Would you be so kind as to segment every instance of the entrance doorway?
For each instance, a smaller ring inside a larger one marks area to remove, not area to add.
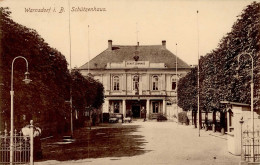
[[[140,106],[132,106],[133,119],[134,118],[140,118]]]

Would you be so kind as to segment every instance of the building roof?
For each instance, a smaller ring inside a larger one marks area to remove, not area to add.
[[[162,45],[147,45],[143,46],[138,44],[139,45],[132,46],[116,45],[112,45],[112,41],[110,39],[108,42],[108,48],[95,57],[91,60],[90,59],[89,68],[92,69],[105,69],[108,62],[109,63],[120,63],[124,61],[150,61],[150,63],[163,63],[165,64],[165,68],[176,68],[176,56],[168,50],[166,48],[166,41],[163,41]],[[178,64],[177,62],[177,67],[180,68],[185,69],[190,68],[190,66],[179,58],[177,58]],[[78,68],[80,69],[88,69],[88,63],[85,64]]]
[[[250,104],[241,103],[237,102],[225,101],[220,101],[220,103],[225,104],[231,105],[244,106],[250,106]]]

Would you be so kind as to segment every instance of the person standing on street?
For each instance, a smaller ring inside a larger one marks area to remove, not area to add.
[[[144,112],[144,118],[143,122],[147,121],[146,120],[146,110],[143,106],[142,109],[143,114]]]

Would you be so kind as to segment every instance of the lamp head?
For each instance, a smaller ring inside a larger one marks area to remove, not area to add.
[[[23,81],[26,83],[24,84],[28,84],[33,80],[29,79],[29,75],[30,73],[29,72],[25,72],[25,79]]]
[[[243,124],[244,123],[243,118],[242,116],[239,122],[241,123],[239,124]]]

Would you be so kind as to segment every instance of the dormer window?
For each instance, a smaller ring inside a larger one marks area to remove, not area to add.
[[[118,91],[119,89],[119,76],[114,76],[113,79],[113,90]]]

